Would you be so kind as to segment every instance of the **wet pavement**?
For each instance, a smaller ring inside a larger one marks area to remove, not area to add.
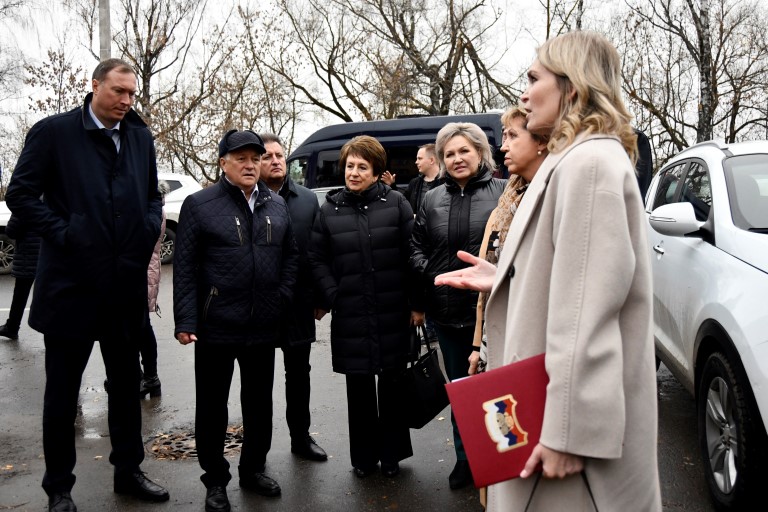
[[[348,447],[346,398],[344,377],[330,371],[329,320],[328,316],[318,324],[318,341],[312,349],[312,435],[329,454],[328,462],[306,462],[290,453],[290,441],[285,421],[284,377],[281,351],[277,350],[272,451],[268,455],[267,473],[281,483],[282,496],[270,499],[239,489],[236,476],[237,454],[235,434],[229,459],[235,476],[227,488],[234,511],[469,511],[482,511],[475,488],[450,491],[446,481],[455,461],[448,408],[422,430],[411,430],[414,456],[401,462],[402,473],[392,480],[377,474],[362,480],[352,475]],[[112,493],[112,467],[108,460],[110,448],[107,426],[103,367],[97,344],[82,379],[77,430],[77,481],[72,494],[80,512],[130,511],[202,511],[205,491],[199,479],[201,472],[189,441],[193,432],[195,403],[193,348],[181,346],[173,337],[172,293],[172,266],[163,266],[159,301],[163,317],[151,316],[157,338],[162,397],[142,400],[146,457],[142,467],[152,479],[166,486],[172,495],[169,503],[149,504]],[[23,323],[18,341],[0,340],[0,511],[47,511],[47,498],[40,485],[43,473],[41,421],[44,384],[44,353],[42,336]],[[710,512],[695,442],[695,418],[691,399],[667,371],[660,374],[660,462],[664,511]],[[6,318],[13,287],[13,277],[0,275],[0,324]],[[239,374],[236,369],[230,396],[230,426],[240,426]]]
[[[352,474],[348,448],[345,378],[331,371],[328,317],[318,324],[318,341],[312,349],[312,436],[330,454],[327,462],[309,462],[292,455],[285,417],[284,380],[281,350],[276,351],[273,440],[267,463],[267,474],[276,479],[283,489],[279,498],[267,498],[239,489],[236,474],[238,452],[234,450],[228,457],[234,477],[227,488],[233,510],[296,511],[405,511],[422,510],[467,511],[482,510],[473,487],[451,492],[446,481],[455,461],[448,408],[422,430],[411,430],[414,456],[402,462],[400,475],[392,480],[377,473],[361,481]],[[179,440],[193,433],[195,403],[193,346],[182,347],[173,337],[172,302],[172,266],[163,266],[159,301],[163,316],[151,318],[158,341],[159,374],[162,382],[162,397],[142,400],[146,458],[141,467],[152,479],[168,487],[172,498],[167,503],[149,504],[112,493],[112,467],[108,460],[110,448],[107,425],[103,366],[97,344],[84,374],[80,397],[77,430],[77,482],[71,494],[80,512],[129,511],[202,511],[205,491],[199,479],[202,470],[185,442],[179,442],[170,459],[167,449],[158,449],[166,439]],[[0,339],[0,509],[22,512],[47,510],[47,498],[40,485],[44,469],[41,424],[44,384],[44,353],[42,335],[26,326],[26,316],[17,342]],[[230,395],[230,426],[241,424],[239,374],[237,368]],[[0,324],[6,319],[14,278],[0,275],[0,316]]]

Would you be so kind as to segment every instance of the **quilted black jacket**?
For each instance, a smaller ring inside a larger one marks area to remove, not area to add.
[[[425,302],[427,316],[438,324],[453,327],[473,326],[476,321],[477,292],[444,286],[434,287],[434,278],[439,274],[469,266],[457,258],[457,252],[461,250],[478,255],[488,218],[497,204],[507,181],[493,178],[490,169],[484,168],[465,185],[464,191],[448,176],[444,184],[428,192],[425,197],[415,222],[411,241],[412,251],[410,260],[412,268],[422,276],[421,282],[424,287]]]
[[[409,239],[413,221],[413,212],[404,196],[378,182],[359,196],[343,189],[329,192],[326,201],[321,207],[313,228],[309,256],[316,282],[326,301],[324,308],[332,310],[331,337],[333,371],[345,374],[371,374],[405,365],[409,344],[409,285],[412,281],[408,265]]]
[[[259,193],[253,213],[242,191],[223,178],[218,183],[186,198],[181,208],[174,258],[174,297],[175,333],[185,332],[198,334],[198,343],[277,343],[282,310],[290,304],[297,274],[298,254],[286,202],[262,183],[258,183]]]

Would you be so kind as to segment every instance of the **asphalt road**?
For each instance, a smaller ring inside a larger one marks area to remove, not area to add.
[[[361,481],[352,475],[348,452],[344,378],[330,370],[329,320],[319,322],[318,341],[312,349],[313,419],[311,433],[331,457],[324,463],[307,462],[292,456],[285,419],[284,384],[281,352],[277,350],[273,441],[266,471],[282,485],[283,492],[280,498],[265,498],[241,491],[235,478],[227,488],[234,510],[295,511],[481,511],[476,489],[448,490],[447,479],[454,461],[448,408],[422,430],[412,430],[414,456],[403,462],[401,476],[389,480],[377,474]],[[152,478],[170,488],[171,501],[161,504],[147,504],[112,493],[103,368],[97,344],[83,378],[77,429],[78,464],[75,470],[78,480],[72,494],[80,512],[131,511],[203,511],[204,491],[191,437],[195,408],[193,348],[180,346],[173,337],[171,278],[172,266],[164,266],[159,301],[164,316],[151,318],[158,339],[159,369],[163,392],[162,397],[143,400],[143,417],[147,456],[142,467]],[[41,436],[41,418],[44,382],[44,353],[42,336],[23,324],[18,342],[0,340],[0,510],[46,511],[47,499],[40,485],[44,469]],[[714,509],[709,504],[696,443],[695,403],[663,367],[659,375],[659,460],[664,511],[710,512]],[[4,322],[11,299],[14,278],[0,275],[0,323]],[[239,378],[236,372],[230,396],[230,425],[240,425]],[[236,476],[237,438],[234,434],[230,460]]]

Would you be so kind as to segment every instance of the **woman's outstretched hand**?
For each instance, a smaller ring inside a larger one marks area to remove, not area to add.
[[[438,275],[435,279],[435,286],[444,285],[462,289],[470,289],[482,292],[490,292],[496,275],[496,267],[487,261],[464,251],[458,251],[457,256],[463,261],[471,264],[471,267],[458,270]]]

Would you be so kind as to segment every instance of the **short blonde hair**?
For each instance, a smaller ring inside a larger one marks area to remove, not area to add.
[[[592,31],[573,31],[548,40],[537,50],[537,58],[540,64],[557,76],[561,94],[560,114],[550,138],[549,151],[555,152],[570,144],[579,132],[617,135],[634,164],[637,159],[637,137],[630,124],[631,117],[621,97],[621,62],[617,50],[604,36]]]
[[[449,140],[456,136],[462,136],[469,141],[479,154],[481,158],[481,164],[493,170],[495,167],[489,142],[487,136],[479,126],[473,123],[448,123],[439,131],[436,137],[435,149],[442,175],[447,171],[444,160],[445,147]]]

